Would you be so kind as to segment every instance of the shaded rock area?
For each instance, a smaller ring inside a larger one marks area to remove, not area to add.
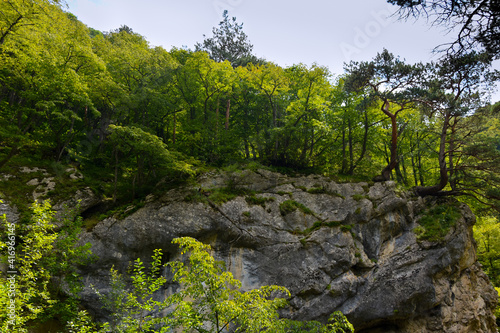
[[[475,218],[466,204],[453,203],[459,217],[441,240],[432,242],[417,238],[416,228],[421,217],[429,207],[451,203],[414,197],[407,193],[399,193],[393,182],[340,184],[322,176],[290,177],[264,170],[233,173],[212,172],[199,178],[197,184],[174,189],[157,198],[149,198],[144,207],[122,220],[108,218],[96,225],[93,230],[82,235],[82,242],[92,242],[92,250],[101,259],[83,272],[87,286],[93,285],[102,290],[107,288],[109,269],[113,265],[123,272],[138,257],[147,262],[155,248],[162,248],[168,260],[177,258],[177,248],[171,245],[173,237],[190,236],[212,245],[216,258],[226,261],[226,266],[243,284],[244,290],[271,284],[286,286],[292,293],[288,308],[282,311],[282,315],[293,319],[325,321],[332,312],[341,310],[360,333],[391,332],[411,333],[438,332],[497,332],[493,312],[497,298],[496,293],[477,261],[472,231]],[[102,314],[97,298],[89,287],[82,294],[86,305],[95,315]],[[213,193],[222,188],[240,194],[215,203]]]

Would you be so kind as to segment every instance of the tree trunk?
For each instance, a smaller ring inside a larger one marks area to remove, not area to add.
[[[452,190],[456,190],[456,181],[454,172],[455,170],[454,164],[454,160],[455,140],[456,129],[457,119],[455,115],[453,125],[450,126],[451,131],[450,135],[449,146],[449,153],[448,157],[449,163],[448,161],[449,169],[449,182]]]
[[[225,130],[228,131],[229,125],[230,106],[230,99],[228,99],[227,102],[226,111],[225,126]]]
[[[446,146],[447,132],[451,115],[450,114],[451,111],[447,110],[444,118],[440,141],[439,157],[438,158],[439,162],[440,174],[440,180],[438,184],[432,186],[424,187],[416,187],[415,190],[418,195],[423,196],[432,195],[436,194],[444,188],[448,183],[448,174],[446,158]]]
[[[346,135],[345,126],[343,126],[342,129],[342,157],[341,174],[345,174],[347,169],[347,154],[346,149],[347,145],[346,140]],[[344,119],[343,123],[345,121]]]
[[[383,169],[381,175],[374,178],[374,181],[385,181],[390,180],[392,170],[394,170],[397,164],[397,129],[396,116],[390,117],[391,121],[392,131],[391,139],[390,154],[388,165]]]
[[[220,100],[221,99],[217,98],[216,114],[215,129],[215,137],[217,140],[218,136],[218,130],[219,112]]]
[[[383,169],[381,175],[374,178],[374,181],[385,181],[390,180],[391,173],[397,165],[397,147],[398,133],[396,117],[396,113],[394,114],[389,111],[389,107],[390,105],[388,101],[385,101],[382,107],[382,111],[390,118],[392,130],[391,139],[390,156],[388,165]]]
[[[116,203],[117,195],[117,191],[118,173],[118,149],[115,148],[114,154],[115,156],[115,160],[114,177],[114,181],[113,198],[113,203]]]
[[[352,127],[351,120],[349,117],[348,122],[348,135],[349,155],[349,172],[354,169],[354,159],[353,144]]]
[[[362,144],[361,152],[358,158],[354,164],[353,164],[351,169],[348,172],[349,176],[354,174],[354,170],[359,164],[363,159],[367,149],[367,144],[369,131],[369,127],[370,127],[367,113],[365,110],[364,128],[364,132]]]
[[[174,113],[173,122],[173,128],[172,139],[172,143],[175,144],[176,142],[176,113]]]
[[[418,136],[418,132],[417,134],[417,162],[418,172],[419,176],[420,186],[425,186],[425,182],[424,175],[422,164],[422,158],[420,146],[420,139]]]

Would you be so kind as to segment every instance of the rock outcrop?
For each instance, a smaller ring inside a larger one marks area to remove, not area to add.
[[[291,291],[290,305],[282,314],[292,319],[325,321],[332,311],[341,310],[360,333],[389,332],[413,333],[436,332],[497,332],[493,312],[497,298],[496,293],[477,261],[472,231],[475,218],[466,205],[454,203],[459,216],[442,238],[432,242],[418,238],[415,229],[428,208],[438,204],[435,199],[423,199],[398,192],[393,182],[340,184],[320,176],[290,177],[262,170],[230,174],[214,173],[201,177],[198,184],[175,189],[154,200],[123,220],[109,218],[96,225],[93,230],[82,235],[82,241],[92,243],[92,251],[99,256],[99,261],[84,270],[85,282],[106,289],[108,269],[113,265],[123,271],[137,257],[146,262],[156,248],[161,248],[170,260],[177,256],[177,249],[170,244],[174,237],[191,236],[212,245],[216,257],[226,262],[227,267],[248,289],[268,284],[283,285]],[[241,194],[223,203],[213,201],[213,193],[224,187]],[[95,313],[101,312],[95,295],[89,288],[82,294],[87,306]]]

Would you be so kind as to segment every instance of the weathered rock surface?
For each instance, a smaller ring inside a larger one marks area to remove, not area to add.
[[[112,264],[123,271],[137,257],[147,262],[155,248],[161,248],[171,259],[177,257],[176,248],[170,244],[174,237],[191,236],[211,244],[216,257],[225,261],[228,268],[248,289],[268,284],[283,285],[291,291],[290,307],[282,312],[284,316],[301,320],[324,320],[334,311],[341,310],[360,333],[389,332],[413,333],[436,332],[497,332],[493,312],[496,302],[496,293],[477,262],[472,231],[475,218],[467,206],[457,205],[461,216],[441,243],[418,241],[414,230],[421,212],[436,202],[398,193],[393,182],[369,184],[339,184],[322,177],[314,176],[293,178],[263,170],[228,175],[213,173],[200,178],[198,185],[171,190],[162,197],[152,200],[139,210],[123,220],[109,218],[96,225],[93,231],[82,234],[82,242],[92,242],[92,250],[101,259],[84,271],[85,282],[106,289],[107,275]],[[250,205],[242,195],[220,205],[186,199],[229,184],[237,188],[256,190],[255,196],[270,199],[261,205]],[[279,204],[292,199],[310,209],[314,214],[305,213],[299,209],[282,215]],[[83,294],[87,306],[95,313],[101,313],[95,294],[88,288]]]

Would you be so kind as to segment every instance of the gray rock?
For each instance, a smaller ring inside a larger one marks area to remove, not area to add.
[[[176,189],[153,201],[123,220],[105,219],[90,232],[82,233],[82,242],[91,242],[93,251],[101,259],[83,272],[87,285],[107,286],[107,273],[112,265],[124,271],[130,262],[139,257],[147,263],[155,248],[161,248],[170,259],[178,257],[177,248],[170,244],[174,237],[190,236],[212,245],[215,257],[225,261],[228,269],[242,282],[244,290],[270,284],[286,286],[292,294],[288,309],[282,310],[282,315],[293,319],[326,321],[331,312],[341,310],[361,333],[386,332],[496,332],[493,312],[496,302],[495,291],[477,263],[475,244],[472,235],[473,215],[466,205],[458,207],[461,217],[441,242],[418,241],[414,229],[423,210],[435,204],[434,200],[425,200],[407,195],[397,195],[394,182],[377,183],[370,187],[366,184],[338,184],[322,176],[289,177],[263,170],[240,172],[229,176],[219,172],[201,177],[199,187],[206,189],[231,185],[259,191],[258,197],[274,198],[261,205],[249,205],[242,196],[217,206],[203,203],[184,202],[184,198],[197,186]],[[279,206],[286,200],[296,200],[314,213],[308,214],[298,210],[282,215]],[[88,287],[82,295],[87,307],[95,314],[100,314],[99,305]],[[311,188],[325,190],[309,194]]]

